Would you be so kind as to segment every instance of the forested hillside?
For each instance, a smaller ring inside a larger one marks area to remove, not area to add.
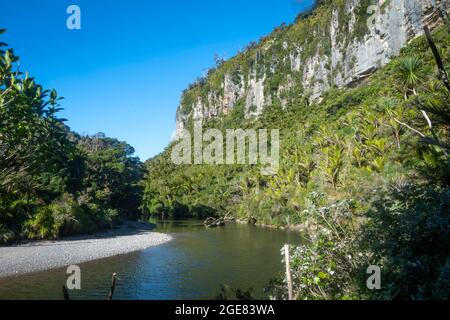
[[[202,119],[205,126],[222,130],[236,128],[281,129],[280,171],[275,176],[263,176],[259,165],[174,165],[171,160],[172,144],[160,155],[146,163],[148,171],[145,184],[144,205],[148,214],[180,217],[233,216],[244,221],[256,219],[259,225],[300,229],[310,245],[292,250],[295,292],[299,299],[339,299],[362,298],[406,299],[450,298],[448,274],[450,270],[449,185],[450,90],[444,69],[450,70],[450,22],[443,11],[429,40],[423,35],[414,39],[393,59],[369,77],[345,87],[331,85],[319,98],[311,99],[311,91],[305,91],[299,78],[285,99],[275,99],[252,111],[252,99],[238,98],[231,109],[214,102],[214,85],[217,89],[231,66],[237,70],[255,66],[265,45],[270,42],[284,46],[277,39],[296,34],[311,24],[327,21],[330,12],[326,6],[291,26],[282,28],[230,61],[221,61],[219,66],[184,92],[178,116],[181,129],[191,130],[195,119]],[[368,291],[366,287],[366,270],[369,265],[381,266],[383,273],[383,291]],[[272,295],[285,298],[284,282],[272,285]],[[267,89],[267,80],[281,79],[286,75],[281,71],[268,78],[262,76]],[[318,50],[325,45],[319,40],[311,50]],[[279,93],[280,83],[275,83],[272,90]],[[261,66],[261,72],[268,72],[271,66]],[[211,105],[223,108],[211,113]],[[437,48],[434,55],[431,49],[433,43]]]
[[[323,0],[313,12],[301,14],[292,25],[284,25],[228,60],[218,59],[216,67],[184,91],[177,115],[177,134],[180,139],[185,130],[192,132],[195,120],[202,120],[206,129],[280,129],[280,168],[274,176],[262,175],[262,165],[177,165],[170,159],[176,140],[161,154],[143,164],[135,157],[133,148],[126,143],[101,135],[81,136],[71,131],[59,117],[62,101],[55,90],[48,91],[36,83],[34,78],[19,69],[17,55],[0,41],[0,243],[23,239],[46,239],[81,233],[91,233],[111,226],[115,219],[128,218],[168,217],[172,218],[226,216],[276,228],[288,228],[300,231],[306,240],[304,246],[292,250],[292,267],[295,293],[297,299],[448,299],[450,295],[450,157],[450,85],[447,72],[450,68],[450,24],[447,2],[426,0],[388,0],[379,9],[380,24],[371,30],[367,24],[369,0]],[[383,274],[383,290],[367,291],[367,268],[371,265],[381,266]],[[269,292],[274,298],[286,298],[285,278],[272,282]],[[434,3],[444,3],[447,7],[433,7]],[[432,31],[423,35],[428,26]]]
[[[59,117],[61,99],[55,90],[48,91],[41,86],[27,73],[22,73],[18,66],[19,59],[5,43],[0,42],[0,243],[26,238],[37,239],[57,238],[61,236],[82,233],[90,233],[110,227],[114,219],[123,218],[138,218],[142,191],[139,185],[143,175],[143,166],[139,159],[133,157],[134,149],[127,144],[100,134],[93,136],[81,136],[73,132],[64,124],[66,120]],[[0,30],[0,35],[6,30]]]

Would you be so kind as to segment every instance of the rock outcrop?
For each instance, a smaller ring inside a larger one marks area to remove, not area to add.
[[[258,117],[269,104],[277,103],[285,109],[291,102],[293,90],[311,101],[317,101],[328,90],[333,87],[340,88],[356,85],[399,54],[401,49],[412,39],[422,34],[424,24],[432,28],[439,22],[439,8],[450,9],[450,1],[442,0],[380,0],[379,5],[374,5],[369,0],[341,0],[327,2],[308,16],[299,19],[290,26],[279,28],[272,34],[220,66],[206,78],[194,85],[184,93],[177,115],[176,136],[180,137],[189,120],[208,119],[228,113],[239,104],[243,107],[245,118]]]

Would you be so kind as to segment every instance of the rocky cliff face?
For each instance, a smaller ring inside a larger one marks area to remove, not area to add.
[[[208,77],[200,80],[184,93],[177,113],[176,136],[180,136],[190,120],[208,119],[226,114],[238,105],[243,108],[245,119],[259,116],[266,106],[276,103],[285,108],[290,105],[295,97],[301,95],[312,101],[319,100],[322,94],[332,87],[339,88],[356,85],[379,68],[385,65],[395,56],[399,54],[402,47],[413,38],[422,34],[424,24],[432,27],[440,21],[438,7],[448,10],[450,1],[446,0],[335,0],[324,3],[308,16],[299,18],[293,25],[279,27],[269,36],[261,39],[260,43],[249,46],[246,50],[209,73]]]

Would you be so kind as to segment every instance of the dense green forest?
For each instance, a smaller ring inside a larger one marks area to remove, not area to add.
[[[58,117],[61,100],[55,90],[48,91],[36,83],[34,78],[19,70],[19,58],[1,41],[0,49],[0,243],[26,238],[38,239],[57,238],[61,236],[83,233],[90,233],[110,227],[115,219],[126,218],[138,218],[142,189],[140,183],[143,176],[143,165],[138,158],[133,157],[134,149],[127,144],[100,134],[93,136],[81,136],[73,132],[63,123],[67,120]],[[0,30],[1,35],[6,30]]]
[[[244,117],[244,104],[241,100],[228,114],[209,120],[204,126],[224,130],[232,128],[281,129],[280,171],[275,176],[263,176],[259,165],[216,165],[176,166],[171,159],[172,144],[161,154],[143,164],[133,156],[134,150],[128,144],[101,135],[81,136],[71,131],[58,116],[61,101],[55,90],[46,91],[31,77],[18,69],[18,59],[5,43],[0,43],[0,147],[0,243],[25,238],[53,238],[78,233],[88,233],[110,227],[115,219],[169,216],[173,218],[221,216],[230,215],[241,221],[256,220],[259,225],[300,230],[308,244],[292,250],[292,264],[296,299],[448,299],[450,295],[450,157],[450,88],[442,67],[450,71],[450,25],[442,24],[431,35],[437,50],[434,55],[430,47],[430,40],[423,36],[412,41],[399,56],[355,88],[330,89],[321,100],[311,101],[300,85],[290,91],[287,107],[276,101],[257,119]],[[210,86],[218,86],[226,70],[238,64],[248,68],[257,50],[254,43],[231,61],[220,61],[216,68],[185,91],[182,100],[192,102]],[[328,23],[329,16],[320,14],[320,6],[319,13],[308,18],[305,23],[276,29],[273,34],[283,33],[287,37],[311,37],[307,31]],[[383,290],[367,291],[366,282],[368,265],[379,265],[383,272]],[[286,298],[285,278],[271,282],[269,294],[276,298]],[[305,38],[311,44],[307,51],[327,50],[327,43]],[[353,36],[358,38],[366,24],[363,20]],[[281,84],[274,77],[273,89]],[[440,72],[437,54],[443,61]]]
[[[144,204],[146,212],[153,215],[169,215],[173,217],[197,217],[233,215],[244,222],[253,217],[262,225],[300,229],[310,244],[293,250],[294,285],[298,299],[342,299],[365,298],[400,299],[445,299],[450,297],[450,237],[449,218],[450,192],[449,185],[450,91],[439,72],[427,39],[423,36],[416,39],[403,49],[401,55],[356,88],[329,90],[321,102],[310,102],[299,89],[286,110],[276,103],[266,109],[258,119],[245,119],[242,100],[229,114],[211,120],[204,126],[223,130],[231,128],[281,129],[281,165],[277,176],[262,176],[259,165],[245,166],[196,165],[176,166],[171,162],[172,143],[162,154],[147,162]],[[449,25],[436,29],[432,36],[448,71],[450,61]],[[384,290],[373,292],[366,289],[366,270],[369,265],[382,266]],[[194,85],[184,95],[202,94],[202,88],[210,86],[216,72],[224,73],[220,68],[209,77]],[[275,298],[286,298],[285,282],[281,279],[272,283],[270,292]],[[245,59],[245,55],[235,59]],[[195,97],[185,97],[194,101]]]

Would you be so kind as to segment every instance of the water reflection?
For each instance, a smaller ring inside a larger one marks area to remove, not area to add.
[[[298,233],[265,229],[236,224],[230,224],[223,228],[207,229],[199,221],[159,221],[156,231],[173,234],[175,238],[172,242],[139,252],[87,263],[80,265],[82,272],[82,291],[71,291],[72,299],[106,299],[111,281],[111,274],[115,272],[120,276],[115,294],[115,299],[148,299],[152,300],[181,299],[211,299],[219,292],[221,283],[245,289],[254,288],[255,295],[262,294],[262,290],[271,278],[281,273],[283,269],[281,262],[280,249],[285,243],[297,244],[302,241]],[[0,299],[62,299],[62,286],[68,277],[63,269],[10,278],[0,279]]]

